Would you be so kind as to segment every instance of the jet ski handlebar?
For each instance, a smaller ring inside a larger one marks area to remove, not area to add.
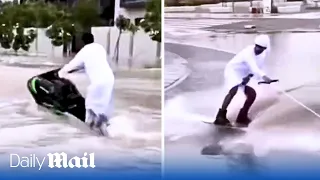
[[[267,81],[262,81],[258,82],[259,86],[261,84],[269,84],[274,83],[280,81],[278,79],[274,79],[274,80],[269,81],[271,82]],[[254,75],[253,74],[249,74],[244,78],[252,78]]]
[[[274,83],[280,81],[278,80],[271,80],[270,82],[262,81],[257,83],[260,84],[269,84]]]

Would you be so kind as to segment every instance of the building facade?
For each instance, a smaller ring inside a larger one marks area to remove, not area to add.
[[[144,8],[146,4],[147,0],[121,0],[120,3],[120,7],[123,8]]]
[[[148,0],[120,0],[120,8],[119,8],[120,13],[128,18],[129,18],[137,25],[144,16],[145,14],[145,8],[147,1]]]
[[[143,17],[145,12],[145,8],[147,0],[99,0],[97,6],[98,6],[100,11],[101,17],[105,22],[106,23],[103,25],[109,26],[113,26],[114,24],[113,20],[114,21],[119,14],[123,15],[132,20],[139,19]],[[57,3],[64,3],[70,6],[72,6],[78,2],[80,0],[46,0],[46,2]]]

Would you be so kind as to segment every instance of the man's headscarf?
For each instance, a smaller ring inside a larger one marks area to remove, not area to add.
[[[271,48],[270,45],[270,39],[268,35],[264,35],[264,34],[262,35],[258,35],[255,39],[254,43],[257,45],[267,48],[266,50],[269,52]]]

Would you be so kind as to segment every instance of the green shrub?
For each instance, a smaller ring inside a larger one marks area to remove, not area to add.
[[[161,37],[161,30],[162,32],[161,25],[161,14],[162,16],[161,9],[161,0],[149,0],[146,7],[146,12],[144,18],[141,22],[140,25],[144,30],[145,32],[149,34],[150,38],[154,41],[161,42],[162,38]]]

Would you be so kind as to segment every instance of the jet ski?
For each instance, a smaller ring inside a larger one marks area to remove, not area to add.
[[[58,77],[58,71],[61,69],[59,68],[33,77],[28,80],[27,85],[29,91],[37,104],[50,110],[59,115],[63,114],[68,113],[74,116],[83,122],[85,122],[85,100],[76,87],[70,80]]]

